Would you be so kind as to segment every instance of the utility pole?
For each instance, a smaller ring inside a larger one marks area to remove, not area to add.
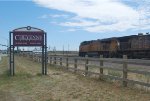
[[[49,45],[49,52],[51,48]]]
[[[53,51],[56,56],[56,48],[55,45]]]
[[[64,54],[64,44],[63,46],[63,56]]]
[[[69,43],[68,45],[68,56],[69,54]]]

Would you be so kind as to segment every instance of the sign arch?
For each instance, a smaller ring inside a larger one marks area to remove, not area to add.
[[[43,75],[47,75],[47,33],[45,31],[38,28],[33,27],[29,26],[25,27],[23,27],[15,29],[12,31],[10,31],[9,36],[9,59],[10,57],[9,62],[10,66],[9,71],[10,71],[10,75],[13,76],[15,75],[15,71],[14,56],[14,48],[17,47],[21,46],[22,47],[30,47],[37,46],[42,47],[42,73]]]

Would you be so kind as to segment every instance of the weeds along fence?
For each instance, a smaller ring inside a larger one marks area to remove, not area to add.
[[[51,65],[56,65],[64,68],[69,71],[73,71],[75,73],[81,73],[85,76],[95,75],[99,77],[101,80],[106,79],[117,80],[121,82],[124,87],[127,87],[128,84],[134,84],[141,85],[145,87],[150,87],[150,69],[149,67],[145,69],[141,68],[144,66],[145,67],[150,66],[150,64],[149,60],[139,60],[127,59],[127,55],[123,55],[123,59],[117,59],[103,58],[102,54],[100,57],[100,58],[79,57],[74,57],[60,56],[50,55],[52,56],[48,56],[48,63]],[[41,62],[41,57],[39,56],[34,56],[33,60],[34,59],[36,61]],[[141,79],[141,75],[145,75],[143,76],[147,79],[143,79],[139,80],[140,77]],[[140,67],[140,69],[138,68],[135,67]],[[134,77],[133,75],[134,73]]]

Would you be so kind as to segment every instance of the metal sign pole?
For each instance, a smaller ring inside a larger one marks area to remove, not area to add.
[[[13,66],[12,71],[13,69],[12,73],[12,77],[13,76],[15,75],[15,71],[14,58],[14,45],[12,46],[13,48]]]
[[[42,46],[42,73],[44,76],[44,46]]]
[[[45,75],[47,75],[47,33],[45,33]]]
[[[9,71],[11,77],[12,74],[11,60],[12,62],[11,54],[11,31],[9,34],[9,45],[10,43],[9,48],[9,66],[10,64]]]
[[[42,47],[42,54],[41,58],[42,62],[41,60],[42,64],[42,75],[47,75],[47,35],[43,30],[36,28],[28,26],[27,27],[23,27],[15,29],[11,32],[9,34],[9,42],[10,40],[9,45],[10,43],[9,48],[9,54],[10,54],[9,58],[11,59],[9,59],[10,69],[9,67],[10,71],[10,75],[13,76],[15,75],[15,64],[14,62],[15,56],[14,57],[15,52],[14,54],[15,50],[14,50],[16,45],[16,47],[21,46],[37,46]],[[31,38],[31,40],[26,40],[29,38]],[[12,40],[13,38],[13,42]],[[31,37],[32,36],[34,37]]]

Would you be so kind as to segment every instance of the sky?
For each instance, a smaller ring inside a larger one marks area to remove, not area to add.
[[[7,45],[9,37],[9,31],[13,31],[11,30],[22,27],[30,26],[42,29],[48,34],[48,46],[51,51],[54,47],[58,50],[65,50],[78,50],[79,46],[82,41],[94,40],[113,37],[118,37],[132,35],[136,35],[139,33],[144,33],[149,32],[150,26],[150,0],[0,0],[0,44],[4,44]],[[4,49],[5,47],[0,46],[0,49]]]

